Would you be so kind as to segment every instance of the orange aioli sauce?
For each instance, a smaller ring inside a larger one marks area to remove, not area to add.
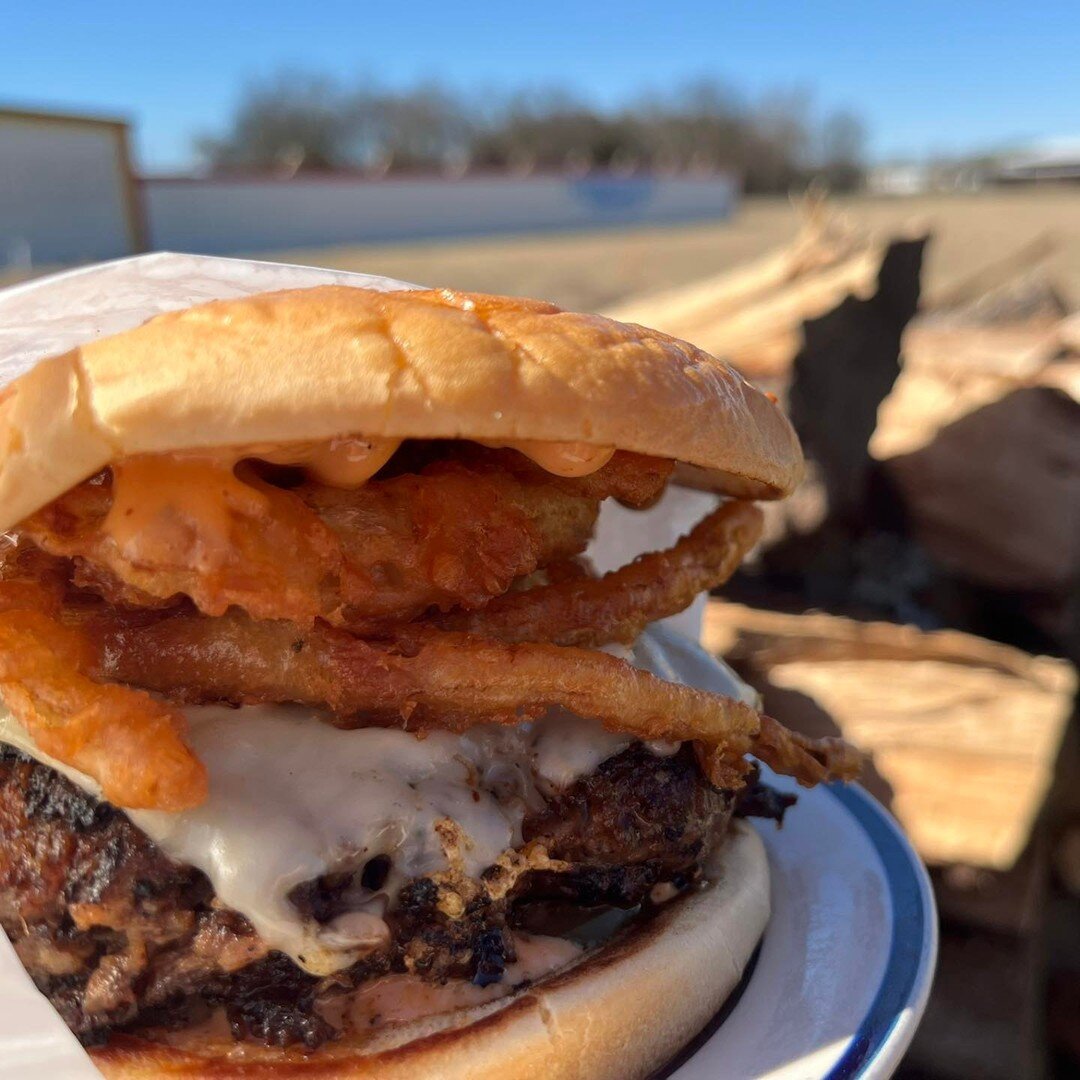
[[[194,553],[197,563],[206,565],[228,555],[231,545],[232,526],[235,516],[257,519],[269,512],[268,496],[235,476],[233,464],[209,455],[160,455],[135,456],[113,464],[113,501],[103,527],[125,557],[138,562],[140,552],[155,551],[155,561],[183,563]]]
[[[558,442],[538,440],[521,440],[503,441],[479,440],[482,444],[491,448],[507,448],[517,450],[545,470],[555,475],[572,478],[588,475],[602,468],[611,458],[615,451],[614,447],[596,446],[581,442]]]
[[[329,486],[348,489],[362,486],[382,468],[398,448],[403,440],[395,438],[378,438],[366,439],[355,435],[320,441],[283,444],[261,444],[225,449],[220,455],[234,462],[246,458],[255,458],[275,464],[303,467],[312,479]]]
[[[209,563],[225,555],[230,545],[230,521],[238,516],[255,520],[268,514],[268,497],[235,475],[236,464],[247,458],[304,468],[314,480],[332,487],[352,489],[362,486],[382,468],[400,446],[402,439],[347,436],[327,440],[276,444],[264,443],[131,457],[113,464],[113,504],[103,526],[125,556],[137,560],[139,550],[155,549],[159,557],[173,546],[189,550],[191,528],[197,532],[202,557]],[[550,473],[564,477],[581,477],[599,470],[611,459],[615,449],[582,443],[533,440],[481,441],[484,446],[516,449]]]

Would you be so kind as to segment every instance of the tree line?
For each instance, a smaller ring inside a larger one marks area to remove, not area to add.
[[[717,81],[698,81],[671,91],[649,93],[614,110],[601,110],[574,93],[560,89],[466,96],[432,84],[397,91],[371,86],[349,89],[314,76],[283,74],[245,88],[225,133],[197,140],[197,150],[209,169],[216,173],[263,171],[286,173],[361,169],[375,174],[433,170],[456,176],[475,170],[497,170],[525,174],[536,171],[586,172],[734,172],[748,192],[783,192],[821,179],[833,190],[850,190],[862,183],[865,134],[860,118],[845,110],[816,118],[807,93],[776,92],[752,103]]]

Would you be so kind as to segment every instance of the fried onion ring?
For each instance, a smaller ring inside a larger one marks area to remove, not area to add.
[[[323,626],[305,632],[286,622],[256,622],[233,612],[217,620],[178,615],[142,625],[99,616],[92,637],[98,644],[97,675],[141,684],[180,701],[228,700],[241,704],[288,701],[330,708],[345,726],[365,722],[401,723],[413,729],[434,726],[460,730],[481,722],[517,723],[557,706],[599,721],[612,730],[639,738],[708,743],[712,755],[711,776],[728,788],[738,786],[747,767],[741,755],[754,750],[764,730],[757,712],[743,702],[665,681],[602,652],[547,644],[506,644],[457,633],[427,631],[401,643],[372,643]],[[784,769],[786,742],[769,728],[764,745],[771,762]]]
[[[862,754],[841,738],[825,738],[813,739],[786,728],[771,716],[761,714],[759,731],[753,741],[752,753],[776,772],[793,777],[801,786],[808,787],[835,780],[848,781],[858,779],[862,766]],[[701,769],[714,785],[720,788],[730,787],[730,761],[714,747],[710,747],[699,742],[694,745]]]
[[[86,637],[37,610],[9,609],[0,614],[0,695],[42,752],[98,781],[107,800],[128,808],[176,811],[198,806],[207,796],[206,770],[183,741],[184,719],[176,709],[154,700],[149,694],[121,686],[94,682],[84,673],[92,651]]]
[[[454,613],[438,621],[444,627],[509,642],[551,642],[562,645],[595,646],[614,641],[632,643],[649,623],[676,614],[689,606],[700,592],[722,585],[734,573],[746,552],[759,539],[764,515],[752,503],[733,501],[720,506],[670,549],[641,556],[632,563],[597,579],[571,580],[499,597],[477,613]]]
[[[851,781],[857,778],[861,770],[863,759],[861,753],[841,738],[831,737],[813,739],[788,729],[770,716],[762,715],[760,732],[755,740],[754,753],[775,771],[795,778],[802,786],[809,787],[834,780]]]

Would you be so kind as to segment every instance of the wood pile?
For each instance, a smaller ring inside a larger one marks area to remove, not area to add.
[[[738,667],[764,695],[768,707],[790,725],[811,735],[840,733],[872,756],[867,785],[899,820],[926,863],[938,866],[960,865],[997,871],[1011,870],[1028,846],[1052,781],[1059,750],[1072,711],[1077,682],[1073,666],[1062,660],[1031,656],[1019,650],[954,631],[923,632],[909,626],[862,622],[824,614],[789,615],[713,600],[707,611],[703,639],[706,647]]]
[[[869,237],[815,203],[791,247],[695,286],[626,302],[613,315],[659,327],[726,357],[787,405],[808,454],[810,478],[792,500],[767,508],[767,531],[748,571],[729,583],[724,595],[747,603],[710,602],[704,640],[763,690],[769,711],[811,735],[841,732],[871,753],[867,786],[890,807],[931,869],[943,927],[939,973],[930,1009],[901,1076],[1006,1078],[1043,1075],[1047,1059],[1047,1016],[1060,1053],[1077,1049],[1075,1007],[1080,1000],[1080,739],[1075,719],[1076,672],[1067,661],[1032,654],[1049,650],[1080,660],[1080,321],[1042,266],[1055,241],[1045,235],[937,291],[916,314],[922,241],[917,232],[889,239]],[[812,606],[835,614],[784,614]]]
[[[1037,290],[1029,273],[986,294],[982,300],[961,308],[927,313],[907,330],[902,371],[880,410],[869,448],[902,505],[911,539],[946,573],[977,588],[1017,597],[1018,615],[1031,624],[1048,644],[1080,659],[1080,351],[1080,320],[1066,315],[1047,281]]]
[[[922,632],[910,626],[864,622],[821,614],[782,614],[713,599],[707,609],[703,638],[708,649],[726,658],[763,693],[767,709],[795,728],[814,735],[842,733],[870,754],[865,784],[893,812],[932,871],[942,928],[938,970],[930,1006],[899,1077],[1006,1080],[1043,1075],[1046,1055],[1044,999],[1048,976],[1044,942],[1050,930],[1073,943],[1063,917],[1050,915],[1051,846],[1070,867],[1075,841],[1068,829],[1058,841],[1046,811],[1047,795],[1055,784],[1075,795],[1077,775],[1067,769],[1063,752],[1078,682],[1072,665],[953,631]],[[1059,976],[1053,984],[1064,1007],[1080,998],[1080,983]]]
[[[790,245],[755,262],[684,288],[630,300],[610,314],[669,330],[725,357],[787,404],[810,460],[807,484],[786,504],[769,507],[758,580],[789,583],[788,604],[806,600],[830,610],[926,623],[945,622],[985,636],[1008,636],[1028,648],[1055,649],[1080,660],[1080,322],[1041,266],[1056,245],[1046,234],[940,289],[915,317],[923,237],[916,228],[891,238],[870,236],[817,202],[807,202],[802,229]]]

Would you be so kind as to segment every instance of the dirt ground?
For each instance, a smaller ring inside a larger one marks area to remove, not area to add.
[[[786,242],[797,228],[797,211],[790,201],[778,198],[747,198],[731,222],[562,234],[476,239],[389,246],[357,246],[277,252],[259,257],[382,274],[423,284],[544,297],[573,308],[598,310],[631,294],[689,282],[736,265]],[[929,297],[1041,236],[1050,234],[1058,246],[1046,263],[1073,306],[1080,306],[1080,186],[896,199],[860,197],[836,200],[837,208],[870,230],[890,231],[923,221],[936,231],[928,257],[924,287]]]

